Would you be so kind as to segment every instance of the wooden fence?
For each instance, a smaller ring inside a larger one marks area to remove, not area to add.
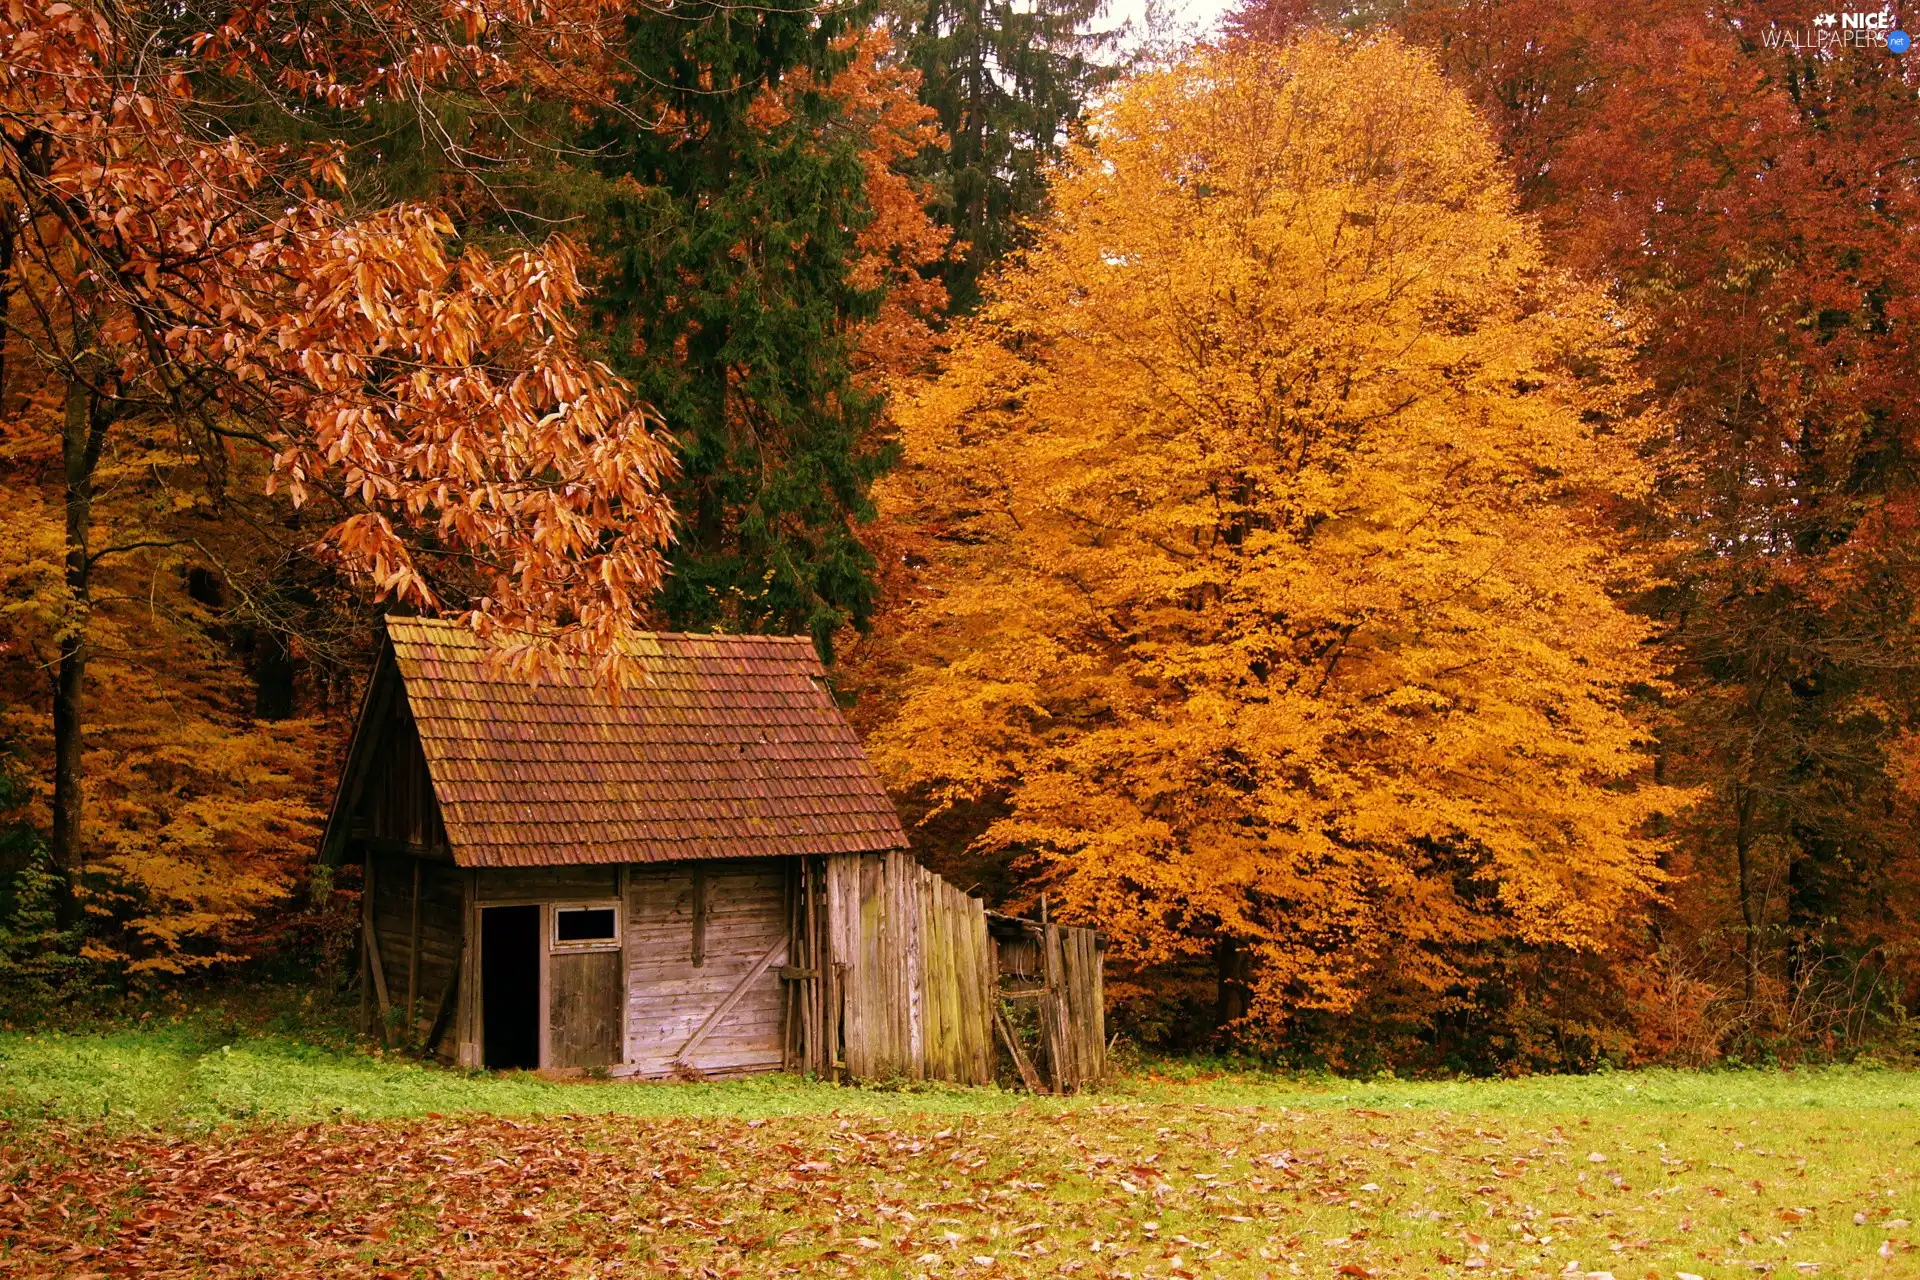
[[[998,1035],[1023,1080],[1033,1091],[1070,1092],[1101,1079],[1105,1068],[1105,1034],[1102,962],[1095,930],[995,915],[989,918],[997,979],[996,1002],[1032,1002],[1037,1030],[1031,1050],[1014,1021],[996,1012]]]
[[[782,1059],[787,1068],[826,1078],[941,1080],[984,1085],[995,1077],[997,1052],[1004,1048],[1029,1089],[1066,1093],[1098,1080],[1104,1072],[1105,1031],[1100,950],[1094,931],[995,915],[903,853],[836,855],[802,860],[789,886],[787,965],[783,967],[786,1036]],[[1029,1001],[1037,1028],[1020,1015],[1021,1032],[1004,1013]]]
[[[879,855],[840,855],[826,859],[825,915],[841,1017],[839,1030],[846,1072],[857,1078],[941,1079],[981,1085],[992,1081],[994,976],[983,904],[958,890],[902,852]]]

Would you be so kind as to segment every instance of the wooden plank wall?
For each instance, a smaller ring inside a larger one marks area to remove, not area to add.
[[[927,1078],[983,1084],[992,1079],[993,1061],[991,1010],[993,980],[984,904],[916,865],[920,876],[924,927],[921,995],[918,1006],[924,1028],[924,1057]]]
[[[398,1014],[400,1038],[405,1044],[417,1043],[429,1034],[448,986],[461,962],[464,931],[464,873],[448,862],[397,855],[368,854],[373,883],[372,917],[389,1001]],[[453,1056],[455,1035],[454,1018],[444,1018],[438,1043],[425,1048]],[[417,918],[414,894],[417,870],[419,892]],[[419,964],[413,964],[417,926]],[[411,993],[411,1027],[407,1015]]]
[[[1046,1087],[1066,1092],[1099,1079],[1104,1071],[1105,1032],[1101,961],[1095,933],[1088,929],[1030,923],[994,949],[982,905],[901,853],[626,867],[622,951],[551,957],[554,964],[581,968],[577,983],[555,971],[549,1013],[552,1056],[557,1063],[612,1066],[621,1075],[668,1076],[684,1069],[715,1076],[788,1068],[821,1075],[989,1083],[995,1068],[994,1016],[1002,979],[1038,980],[1041,1043],[1036,1056]],[[489,903],[592,901],[620,895],[620,867],[490,869],[470,874],[440,861],[375,854],[372,911],[390,1002],[403,1011],[412,990],[413,1041],[428,1035],[462,955],[471,875],[472,913]],[[461,1034],[474,1041],[464,1056],[477,1062],[477,992],[459,991],[458,1016],[444,1016],[436,1051],[453,1056]],[[731,996],[733,1001],[681,1063],[683,1049]],[[478,985],[477,957],[469,954],[465,984]],[[420,885],[417,920],[413,887],[416,866]]]
[[[446,837],[428,768],[412,717],[402,700],[391,724],[372,747],[354,826],[356,836],[415,846],[425,850],[445,848]]]
[[[576,866],[487,868],[477,871],[476,889],[480,902],[485,905],[516,903],[548,903],[612,899],[618,896],[619,867],[611,865],[580,865]]]
[[[991,1081],[993,980],[984,906],[925,869],[903,852],[880,855],[838,855],[827,859],[826,888],[829,951],[837,980],[846,1071],[856,1078],[942,1079],[979,1085]]]
[[[782,949],[699,1044],[686,1065],[701,1074],[718,1076],[781,1069],[785,1064],[784,995],[779,967],[788,939],[788,869],[784,858],[633,866],[629,869],[624,943],[626,950],[626,1064],[620,1073],[663,1077],[679,1070],[678,1055],[704,1022],[775,947]],[[697,876],[705,905],[700,964],[694,964]]]

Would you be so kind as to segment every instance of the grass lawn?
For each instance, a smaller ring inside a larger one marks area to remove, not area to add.
[[[1920,1076],[1896,1071],[1629,1073],[1505,1082],[1358,1082],[1170,1069],[1131,1074],[1093,1095],[1050,1101],[996,1090],[835,1088],[776,1077],[707,1085],[559,1084],[526,1077],[478,1077],[310,1046],[283,1036],[175,1025],[89,1035],[0,1033],[0,1275],[742,1276],[759,1274],[1408,1277],[1421,1276],[1920,1276],[1910,1223],[1920,1207]]]

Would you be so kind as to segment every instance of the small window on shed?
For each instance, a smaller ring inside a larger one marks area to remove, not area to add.
[[[553,912],[553,944],[555,949],[578,950],[614,949],[619,946],[617,906],[610,905],[556,906]]]

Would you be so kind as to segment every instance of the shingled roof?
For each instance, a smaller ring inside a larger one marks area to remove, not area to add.
[[[658,633],[645,638],[640,664],[645,677],[615,701],[585,676],[534,686],[493,669],[470,629],[428,619],[389,619],[388,634],[455,861],[461,866],[526,866],[880,851],[906,845],[898,817],[860,743],[834,703],[815,649],[805,638]]]

